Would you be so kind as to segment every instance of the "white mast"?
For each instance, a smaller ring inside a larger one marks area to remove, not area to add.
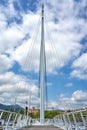
[[[41,44],[40,57],[40,123],[43,124],[44,124],[44,95],[45,81],[45,51],[44,38],[44,2],[42,2],[42,9],[41,22]]]

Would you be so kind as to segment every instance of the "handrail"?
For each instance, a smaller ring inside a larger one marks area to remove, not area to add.
[[[74,130],[72,129],[77,130],[87,130],[87,110],[85,107],[84,109],[71,111],[72,112],[67,112],[67,111],[62,114],[58,115],[54,117],[54,125],[59,127],[65,130]]]
[[[2,110],[0,108],[0,128],[4,129],[5,130],[12,130],[16,129],[14,130],[19,129],[25,126],[30,125],[30,120],[29,122],[30,118],[28,115],[24,114],[23,116],[22,114],[10,111]]]

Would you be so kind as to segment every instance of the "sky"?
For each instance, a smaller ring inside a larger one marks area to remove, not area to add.
[[[47,90],[48,104],[48,108],[61,109],[65,110],[68,109],[72,109],[81,108],[87,106],[87,1],[85,0],[44,0],[45,6],[45,21],[44,25],[45,31],[45,43],[46,65],[46,72]],[[30,108],[35,107],[39,107],[40,100],[39,95],[39,71],[40,57],[41,25],[41,1],[37,0],[0,0],[0,103],[13,105],[15,102],[25,108],[27,101]],[[46,93],[45,96],[46,99]]]

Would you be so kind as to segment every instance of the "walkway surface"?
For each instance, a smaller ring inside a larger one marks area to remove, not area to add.
[[[49,126],[31,126],[27,127],[21,129],[23,130],[63,130],[59,128],[58,127],[50,126]]]

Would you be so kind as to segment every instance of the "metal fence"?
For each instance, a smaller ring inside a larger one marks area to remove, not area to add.
[[[0,130],[17,130],[25,126],[30,125],[30,122],[31,118],[30,117],[25,115],[26,114],[23,115],[19,113],[12,112],[10,111],[0,110]]]
[[[44,124],[42,124],[40,123],[40,119],[31,119],[32,123],[30,124],[35,125],[54,125],[54,119],[44,119]]]
[[[79,111],[75,110],[77,111],[67,112],[62,113],[64,114],[58,115],[54,118],[54,125],[59,127],[65,130],[87,130],[87,109],[82,109],[84,110],[77,110]]]
[[[74,111],[70,112],[65,112],[62,114],[58,115],[55,117],[53,118],[55,119],[46,119],[45,121],[45,125],[53,125],[61,128],[65,130],[87,130],[87,109],[83,109],[83,110]],[[23,115],[19,113],[12,112],[10,111],[0,110],[0,130],[18,130],[25,126],[31,125],[31,122],[34,126],[35,124],[39,125],[40,120],[36,119],[32,119],[28,116],[24,115],[26,114]]]

